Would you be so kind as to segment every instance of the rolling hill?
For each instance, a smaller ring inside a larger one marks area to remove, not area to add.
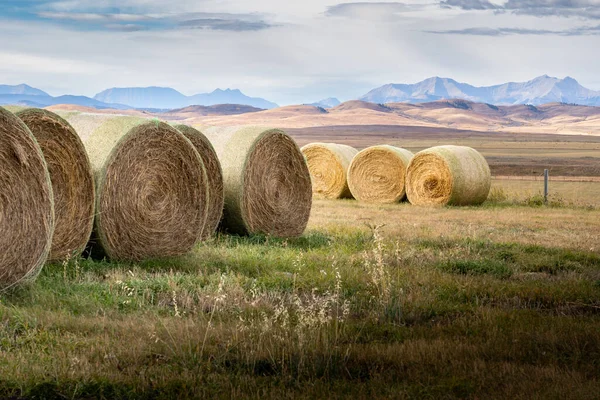
[[[551,103],[539,106],[527,105],[496,106],[485,103],[479,103],[458,99],[416,104],[400,103],[377,104],[361,101],[349,101],[327,110],[308,105],[282,107],[275,109],[235,115],[212,115],[189,113],[185,114],[185,123],[193,125],[248,125],[275,126],[283,128],[303,128],[328,126],[377,125],[463,129],[484,132],[508,132],[600,135],[600,107],[582,106],[559,103]],[[160,115],[169,119],[169,114]]]

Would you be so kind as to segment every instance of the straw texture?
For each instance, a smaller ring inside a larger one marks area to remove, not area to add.
[[[174,126],[190,140],[202,159],[207,175],[207,179],[209,190],[209,199],[207,219],[201,238],[205,240],[215,233],[223,214],[224,201],[223,174],[220,162],[216,153],[212,145],[206,136],[196,129],[185,125]]]
[[[348,170],[348,185],[354,198],[360,201],[378,204],[385,204],[398,202],[405,198],[405,185],[406,169],[413,156],[412,152],[404,149],[387,145],[379,145],[367,148],[361,151],[353,158]]]
[[[208,186],[206,172],[201,158],[190,141],[178,131],[166,123],[125,116],[115,117],[86,114],[69,114],[68,121],[72,118],[80,136],[87,138],[84,143],[94,170],[96,185],[96,193],[94,231],[90,244],[92,256],[124,261],[137,261],[145,259],[174,256],[187,252],[201,239],[208,211]]]
[[[53,188],[55,211],[55,229],[50,254],[49,261],[61,261],[72,256],[81,255],[90,237],[93,224],[95,190],[90,162],[82,142],[68,122],[52,112],[38,109],[27,109],[20,111],[16,114],[28,127],[35,137],[42,151],[47,164]]]
[[[216,150],[223,170],[225,201],[222,229],[231,233],[244,234],[260,233],[283,237],[296,237],[303,233],[307,224],[312,204],[311,185],[308,169],[300,150],[292,138],[280,129],[267,129],[259,127],[230,127],[228,128],[210,128],[204,131]]]
[[[491,184],[491,175],[488,163],[482,155],[472,148],[460,146],[438,146],[417,153],[408,166],[406,183],[408,200],[415,205],[475,205],[483,203],[488,197]]]
[[[49,254],[54,230],[54,209],[52,188],[50,178],[42,152],[34,137],[24,123],[12,113],[0,107],[0,291],[26,280],[35,278],[41,269]]]
[[[307,162],[312,182],[312,189],[313,195],[317,198],[331,199],[348,198],[352,198],[352,194],[348,186],[347,177],[348,168],[353,158],[359,152],[352,147],[345,145],[330,143],[312,143],[302,147],[302,152]]]

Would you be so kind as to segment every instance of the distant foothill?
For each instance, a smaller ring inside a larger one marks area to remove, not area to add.
[[[361,96],[357,100],[379,104],[394,103],[423,103],[451,99],[460,99],[473,102],[497,105],[517,105],[530,104],[534,106],[551,103],[561,103],[591,106],[600,106],[600,91],[589,90],[570,77],[561,79],[544,75],[526,82],[511,82],[491,86],[479,87],[447,78],[433,77],[414,84],[387,84],[376,88]],[[12,104],[33,107],[45,107],[60,104],[71,104],[102,109],[121,109],[168,110],[188,107],[193,105],[206,106],[225,104],[234,104],[254,107],[260,109],[272,109],[280,105],[262,98],[247,96],[238,89],[217,89],[212,92],[187,96],[172,88],[164,87],[137,87],[113,88],[102,91],[93,97],[66,95],[55,97],[43,91],[24,84],[15,86],[0,85],[0,105]],[[338,106],[342,103],[336,98],[330,97],[319,101],[307,104],[326,109]]]

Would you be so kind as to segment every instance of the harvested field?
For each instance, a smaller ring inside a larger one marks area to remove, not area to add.
[[[221,397],[224,389],[237,398],[325,397],[384,398],[594,398],[600,390],[600,259],[597,239],[600,235],[600,210],[561,206],[538,207],[510,199],[477,207],[424,209],[406,204],[375,206],[349,200],[315,201],[307,232],[301,238],[284,240],[258,235],[247,237],[219,236],[209,245],[200,245],[188,256],[128,264],[73,259],[65,274],[63,265],[47,266],[35,283],[0,296],[0,398],[58,397],[127,399],[145,397],[174,398]]]
[[[360,150],[373,145],[384,144],[405,148],[415,153],[424,149],[435,146],[449,144],[472,147],[481,152],[490,165],[492,175],[540,175],[546,167],[551,170],[551,175],[569,176],[600,176],[600,136],[539,134],[517,134],[498,132],[482,132],[437,128],[390,126],[335,126],[331,127],[317,127],[302,129],[289,129],[289,133],[302,145],[312,142],[325,140],[352,146]]]

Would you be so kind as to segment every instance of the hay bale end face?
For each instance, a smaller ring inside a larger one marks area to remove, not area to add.
[[[27,126],[15,115],[0,107],[0,291],[25,280],[35,278],[47,259],[50,250],[54,228],[54,211],[52,187],[47,167],[40,148]]]
[[[209,201],[207,219],[202,236],[203,239],[208,239],[216,230],[221,220],[223,213],[224,201],[223,174],[220,162],[216,153],[212,145],[206,136],[196,129],[185,125],[178,125],[174,127],[187,137],[195,147],[202,159],[207,175],[207,179],[209,190]]]
[[[439,146],[421,151],[414,156],[408,167],[406,182],[407,199],[414,205],[475,205],[483,203],[488,197],[491,185],[491,173],[488,163],[482,155],[472,148],[461,146]]]
[[[280,129],[267,129],[259,127],[231,127],[229,128],[210,128],[204,131],[217,152],[223,170],[225,201],[222,229],[231,233],[244,234],[259,233],[282,237],[297,237],[303,233],[307,225],[312,204],[311,182],[308,169],[301,152],[294,140]]]
[[[92,256],[124,261],[137,261],[145,259],[175,256],[188,252],[201,238],[208,211],[208,186],[206,173],[202,160],[192,144],[184,135],[166,123],[131,117],[107,117],[103,120],[96,115],[90,115],[91,122],[86,124],[86,114],[73,115],[80,129],[79,135],[87,138],[84,143],[94,169],[96,189],[94,232],[90,243]]]
[[[42,151],[47,164],[53,188],[55,211],[55,228],[49,260],[54,261],[61,261],[72,256],[81,255],[91,235],[93,225],[95,189],[90,162],[82,142],[73,128],[64,119],[49,111],[37,109],[25,109],[16,114],[29,128],[35,137]]]
[[[331,143],[312,143],[302,147],[302,152],[307,162],[311,178],[313,195],[317,198],[331,199],[352,198],[352,194],[348,186],[347,177],[348,168],[353,158],[359,152],[351,146]]]
[[[354,198],[360,201],[379,204],[397,203],[405,197],[405,183],[406,169],[413,156],[412,152],[404,149],[387,145],[380,145],[367,148],[359,152],[353,159],[348,169],[348,186]]]

